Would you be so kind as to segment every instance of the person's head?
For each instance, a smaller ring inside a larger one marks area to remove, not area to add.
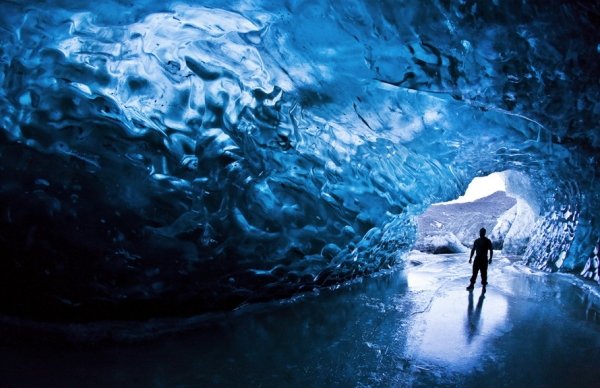
[[[485,228],[481,228],[479,232],[480,233],[480,237],[485,237],[486,233],[486,229]]]

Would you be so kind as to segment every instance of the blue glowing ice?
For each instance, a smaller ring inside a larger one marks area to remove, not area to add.
[[[84,316],[177,313],[222,309],[331,284],[398,264],[415,241],[415,217],[430,204],[459,196],[473,177],[504,170],[515,171],[511,191],[531,204],[540,219],[525,250],[527,263],[550,270],[573,270],[598,280],[599,192],[597,154],[600,147],[597,30],[591,11],[582,5],[561,5],[562,13],[524,3],[515,8],[493,2],[472,8],[464,5],[356,1],[322,2],[202,2],[140,1],[129,7],[118,1],[74,1],[2,3],[0,69],[0,240],[2,248],[1,293],[9,309],[24,312],[50,311]]]

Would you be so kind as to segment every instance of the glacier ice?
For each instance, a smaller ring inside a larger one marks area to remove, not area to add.
[[[414,248],[423,252],[438,253],[459,253],[471,248],[475,239],[479,234],[479,230],[483,227],[487,229],[494,244],[494,250],[502,250],[506,237],[519,231],[518,222],[513,227],[517,200],[509,196],[505,192],[499,191],[487,196],[467,203],[453,202],[433,205],[417,218],[418,236]],[[527,246],[525,241],[513,241],[512,245],[516,243]],[[531,230],[526,230],[527,238]]]
[[[467,247],[461,243],[454,233],[450,232],[433,232],[435,233],[428,234],[417,240],[414,246],[414,249],[422,252],[430,252],[436,254],[459,253],[464,253],[468,251]]]
[[[538,228],[540,209],[540,198],[537,196],[529,178],[526,174],[515,171],[504,171],[502,175],[507,186],[508,196],[513,197],[517,203],[512,208],[508,210],[499,217],[491,235],[492,241],[501,241],[503,253],[509,255],[523,255],[526,251],[532,235],[539,233]],[[531,256],[531,251],[526,260]]]
[[[397,264],[415,241],[415,217],[432,203],[457,198],[472,178],[508,169],[528,176],[528,186],[513,182],[514,192],[535,206],[524,214],[540,215],[524,254],[528,263],[540,268],[588,273],[597,257],[599,190],[598,178],[599,117],[597,6],[571,3],[540,7],[534,3],[406,2],[258,1],[155,2],[75,1],[1,3],[0,102],[0,241],[2,248],[0,291],[3,304],[10,311],[54,316],[99,317],[185,313],[231,308],[247,302],[284,296],[337,282]]]

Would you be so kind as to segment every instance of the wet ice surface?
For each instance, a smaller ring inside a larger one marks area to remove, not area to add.
[[[413,253],[407,260],[406,268],[340,288],[306,296],[292,302],[270,304],[244,309],[201,324],[193,330],[139,344],[119,345],[66,345],[61,342],[13,339],[4,331],[0,353],[0,374],[9,386],[75,386],[84,381],[87,386],[429,386],[596,386],[600,376],[600,306],[597,287],[588,285],[570,275],[538,273],[499,256],[490,267],[488,293],[482,297],[479,283],[471,294],[466,291],[470,268],[465,255],[430,255]]]

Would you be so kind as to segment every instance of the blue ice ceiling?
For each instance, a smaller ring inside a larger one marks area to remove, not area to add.
[[[270,299],[328,285],[398,264],[415,241],[414,217],[432,203],[458,197],[474,177],[508,169],[515,172],[509,188],[539,209],[540,217],[526,251],[525,261],[541,269],[573,271],[598,280],[600,105],[599,101],[600,7],[587,2],[538,5],[524,1],[291,1],[183,2],[67,1],[15,3],[4,1],[0,18],[0,191],[1,297],[8,310],[30,314],[85,317],[180,314],[229,308],[251,301]]]

